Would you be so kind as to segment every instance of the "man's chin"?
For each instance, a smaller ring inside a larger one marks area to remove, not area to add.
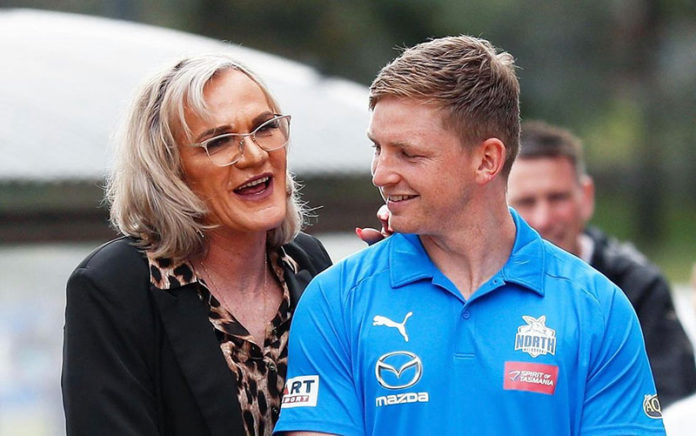
[[[396,220],[392,219],[389,224],[391,229],[393,233],[408,233],[419,234],[422,229],[418,226],[413,223],[406,222],[402,220]]]
[[[399,220],[395,220],[392,216],[392,219],[390,219],[389,224],[390,230],[394,233],[412,233],[403,229],[408,228],[403,221]]]

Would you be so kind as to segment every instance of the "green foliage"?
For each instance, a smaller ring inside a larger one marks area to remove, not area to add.
[[[610,171],[619,167],[625,167],[631,163],[640,131],[639,126],[642,120],[639,107],[635,102],[628,100],[616,99],[607,106],[604,111],[599,111],[585,128],[585,133],[578,132],[583,139],[584,149],[586,158],[592,165],[593,172]]]
[[[604,193],[598,192],[596,210],[592,223],[621,240],[631,241],[652,261],[659,266],[672,283],[684,283],[689,281],[692,266],[696,263],[696,250],[693,245],[696,240],[696,205],[675,201],[666,202],[664,212],[663,237],[660,241],[648,243],[642,241],[634,221],[631,216],[633,212],[630,206],[631,197],[615,193]]]

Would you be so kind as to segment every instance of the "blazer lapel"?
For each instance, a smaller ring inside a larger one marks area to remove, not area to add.
[[[331,260],[321,244],[314,238],[303,233],[299,233],[295,240],[281,247],[279,251],[284,271],[284,276],[290,292],[291,298],[291,307],[295,307],[299,299],[306,287],[314,276],[331,265]]]
[[[286,264],[284,262],[284,276],[290,293],[291,301],[291,306],[294,310],[300,297],[311,280],[312,276],[309,271],[305,269],[301,269],[296,273]]]
[[[208,319],[208,307],[199,298],[196,291],[197,284],[193,283],[170,291],[150,288],[160,313],[165,330],[182,371],[199,406],[209,426],[212,435],[229,436],[231,428],[239,432],[244,428],[238,399],[236,395],[237,389],[234,378],[226,363],[212,326]]]

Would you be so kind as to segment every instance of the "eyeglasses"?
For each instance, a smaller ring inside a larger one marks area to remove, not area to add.
[[[288,144],[289,136],[289,127],[291,116],[287,115],[275,114],[274,117],[266,121],[257,127],[250,133],[229,133],[216,136],[199,143],[192,144],[190,145],[204,148],[212,163],[222,167],[232,165],[239,161],[243,157],[244,149],[244,141],[246,137],[250,137],[253,142],[262,149],[267,152],[273,151],[283,148]]]

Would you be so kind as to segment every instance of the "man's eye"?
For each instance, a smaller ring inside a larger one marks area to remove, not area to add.
[[[375,155],[379,155],[381,151],[381,147],[378,144],[372,143],[371,146],[373,148],[374,152]]]
[[[568,193],[563,192],[565,193],[557,193],[550,196],[549,201],[553,203],[559,203],[564,202],[570,199],[571,195]]]
[[[420,156],[420,155],[412,151],[404,149],[401,149],[401,154],[406,158],[416,158]]]
[[[518,199],[511,202],[514,207],[519,208],[531,208],[535,205],[535,200],[533,199]]]

